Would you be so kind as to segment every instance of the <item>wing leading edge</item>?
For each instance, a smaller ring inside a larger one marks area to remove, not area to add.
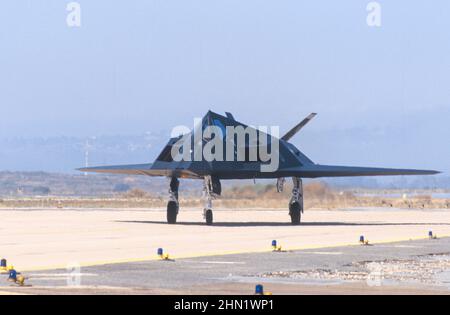
[[[195,179],[200,178],[197,174],[191,171],[182,169],[173,169],[169,167],[165,167],[153,168],[152,162],[147,164],[120,165],[103,166],[82,168],[76,170],[83,172],[89,172],[109,174],[141,175],[154,176],[172,177],[173,176],[183,178],[191,178]]]
[[[440,172],[432,170],[403,169],[383,168],[361,167],[338,166],[313,164],[311,165],[305,165],[299,168],[293,168],[291,173],[297,173],[301,177],[311,178],[326,177],[338,177],[361,176],[382,176],[405,175],[430,175],[439,174]]]
[[[151,170],[152,164],[150,163],[148,164],[121,165],[102,166],[96,167],[89,167],[77,169],[78,171],[87,172],[103,173],[112,174],[120,174],[141,175],[160,176],[165,174],[161,174],[161,170]]]

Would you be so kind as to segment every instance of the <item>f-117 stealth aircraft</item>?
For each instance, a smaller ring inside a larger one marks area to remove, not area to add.
[[[81,168],[80,171],[87,172],[157,176],[164,176],[170,178],[169,199],[167,206],[167,223],[175,224],[179,210],[178,191],[180,178],[202,179],[204,184],[205,207],[203,213],[206,224],[211,225],[213,221],[212,200],[221,194],[221,180],[232,179],[255,179],[263,178],[276,179],[277,191],[282,191],[286,176],[292,178],[293,182],[292,196],[289,202],[289,213],[292,224],[296,225],[300,224],[303,208],[303,193],[302,178],[363,176],[396,175],[432,175],[440,172],[429,170],[399,169],[337,166],[316,164],[288,141],[317,115],[311,114],[280,138],[262,129],[248,126],[235,120],[232,114],[226,112],[225,116],[209,111],[195,128],[186,134],[171,138],[154,162],[149,164],[105,166]]]

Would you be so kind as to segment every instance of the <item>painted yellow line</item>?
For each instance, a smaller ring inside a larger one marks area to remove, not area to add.
[[[241,254],[264,253],[272,252],[272,250],[267,248],[262,249],[233,251],[225,251],[207,252],[188,254],[177,256],[171,256],[170,258],[175,260],[178,259],[197,258],[202,257],[221,256]],[[89,267],[113,264],[140,262],[162,260],[156,256],[146,256],[146,257],[115,260],[110,260],[80,263],[79,267]],[[287,248],[283,248],[283,250],[288,251],[310,250],[315,249],[333,248],[355,246],[362,246],[357,242],[352,243],[339,243],[331,245],[316,245]],[[376,245],[419,240],[425,240],[429,238],[421,236],[422,237],[414,237],[398,239],[388,239],[370,243],[372,245]],[[65,265],[61,265],[45,266],[25,269],[24,272],[41,271],[59,269],[67,269],[67,264]],[[438,235],[439,238],[445,238],[450,237],[450,235]]]

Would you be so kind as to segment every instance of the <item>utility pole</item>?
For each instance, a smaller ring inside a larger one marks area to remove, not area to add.
[[[89,167],[89,151],[93,146],[93,145],[89,143],[89,139],[90,138],[86,139],[86,142],[84,147],[85,151],[85,166],[86,168]],[[94,136],[90,137],[91,140],[93,141],[97,138]],[[86,172],[83,174],[86,176],[89,174]]]

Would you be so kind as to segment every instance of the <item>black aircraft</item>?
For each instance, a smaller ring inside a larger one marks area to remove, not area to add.
[[[167,222],[171,224],[176,223],[179,206],[178,196],[179,178],[202,179],[204,184],[205,207],[203,212],[206,224],[210,225],[213,221],[212,200],[216,197],[221,195],[221,185],[220,180],[233,179],[244,179],[271,178],[276,179],[277,190],[282,191],[286,177],[291,177],[293,181],[292,196],[289,203],[289,214],[293,225],[299,224],[303,210],[303,193],[302,178],[395,175],[432,175],[440,172],[429,170],[399,169],[337,166],[315,164],[292,144],[288,141],[307,124],[316,114],[312,113],[283,136],[279,138],[254,127],[250,127],[235,120],[232,114],[228,113],[224,116],[209,111],[202,119],[200,124],[189,133],[171,138],[154,162],[149,164],[105,166],[81,168],[80,171],[88,172],[158,176],[164,176],[170,179],[169,200],[167,206]],[[215,147],[210,145],[212,154],[221,153],[226,159],[206,157],[201,154],[203,148],[212,143],[213,139],[226,141],[216,142]],[[239,131],[245,130],[244,136],[239,139],[240,133],[227,137],[233,129]],[[274,160],[279,161],[275,169],[270,167]],[[256,141],[250,136],[256,134]],[[269,151],[271,160],[267,159]],[[186,143],[186,147],[181,146]]]

